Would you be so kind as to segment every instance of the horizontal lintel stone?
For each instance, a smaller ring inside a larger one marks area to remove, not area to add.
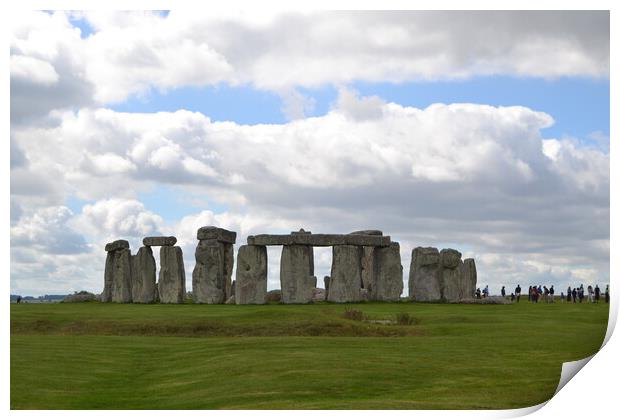
[[[129,249],[129,244],[127,240],[124,240],[120,239],[122,240],[117,240],[106,244],[105,249],[106,252],[110,252],[123,249]]]
[[[173,236],[153,236],[151,237],[147,237],[143,238],[143,246],[172,246],[176,244],[177,238]]]
[[[231,231],[213,226],[205,226],[198,229],[197,236],[197,240],[207,240],[214,239],[220,242],[228,243],[233,244],[236,242],[236,232]]]
[[[319,247],[324,246],[352,245],[361,246],[366,246],[385,247],[390,246],[391,240],[390,236],[365,235],[351,234],[303,234],[298,233],[289,235],[284,234],[278,235],[261,234],[261,235],[248,236],[247,241],[248,245],[259,245],[263,246],[278,245],[306,245]]]

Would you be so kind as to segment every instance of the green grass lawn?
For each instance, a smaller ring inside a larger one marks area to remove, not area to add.
[[[563,362],[590,356],[600,348],[606,331],[609,304],[530,304],[524,301],[511,305],[468,305],[397,303],[367,303],[346,306],[363,311],[370,319],[395,319],[396,314],[406,312],[414,317],[414,325],[382,325],[343,318],[345,305],[330,304],[245,306],[223,305],[131,305],[90,303],[82,304],[11,304],[11,409],[19,409],[353,409],[461,409],[516,408],[534,405],[550,399],[557,386]]]

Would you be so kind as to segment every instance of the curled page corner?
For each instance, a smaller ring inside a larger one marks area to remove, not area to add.
[[[562,367],[561,376],[557,387],[554,393],[554,397],[584,366],[596,355],[596,353],[592,355],[583,359],[563,363]]]

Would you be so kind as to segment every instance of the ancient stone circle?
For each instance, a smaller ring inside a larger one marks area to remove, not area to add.
[[[227,303],[246,304],[263,304],[268,300],[267,285],[268,262],[266,246],[282,246],[280,265],[281,303],[301,304],[324,300],[331,302],[399,301],[403,288],[403,268],[401,264],[400,245],[378,230],[366,230],[343,234],[313,234],[302,229],[287,235],[263,235],[248,236],[246,245],[238,247],[235,278],[232,282],[236,233],[219,227],[207,226],[198,229],[194,269],[192,275],[192,298],[194,303],[219,304]],[[183,303],[186,295],[183,255],[175,237],[146,237],[136,255],[132,255],[127,240],[117,240],[106,245],[107,254],[104,277],[104,289],[100,297],[103,302],[132,303]],[[456,302],[474,297],[476,285],[476,267],[473,259],[461,260],[461,253],[456,250],[418,247],[413,250],[409,278],[409,296],[412,300]],[[325,289],[318,289],[314,268],[313,247],[332,247],[332,260],[331,275],[324,278]],[[160,263],[159,278],[156,283],[156,265],[152,249],[155,245],[160,247]]]

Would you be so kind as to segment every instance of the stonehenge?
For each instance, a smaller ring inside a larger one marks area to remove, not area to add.
[[[130,303],[182,303],[185,298],[185,274],[182,251],[180,247],[174,245],[177,240],[174,236],[168,237],[147,237],[143,239],[143,245],[136,255],[131,255],[128,240],[117,240],[106,244],[105,249],[107,253],[104,275],[104,289],[99,300],[103,302]],[[160,246],[160,265],[159,282],[156,284],[156,265],[151,246]]]
[[[476,267],[473,259],[461,260],[461,253],[453,249],[442,249],[440,253],[437,248],[429,247],[416,247],[412,252],[409,279],[409,298],[418,301],[433,302],[438,301],[457,302],[474,296],[477,278]]]
[[[263,234],[247,236],[247,243],[238,247],[235,277],[233,282],[235,232],[215,226],[203,226],[198,229],[196,237],[195,264],[192,274],[192,299],[194,303],[211,304],[264,304],[268,302],[267,281],[268,265],[267,246],[281,246],[279,303],[288,304],[305,304],[324,301],[338,303],[372,301],[399,302],[403,291],[403,269],[399,244],[379,230],[369,229],[343,234],[314,234],[303,229],[286,234]],[[135,303],[183,303],[186,295],[186,283],[183,253],[174,236],[153,236],[144,238],[136,255],[131,254],[128,241],[120,239],[106,244],[105,249],[107,253],[104,275],[104,288],[100,298],[102,302]],[[439,249],[431,247],[413,248],[409,276],[409,299],[423,302],[456,302],[473,297],[477,280],[476,266],[473,258],[461,260],[461,253],[453,249]],[[332,247],[331,272],[324,279],[324,288],[318,288],[314,268],[314,247]],[[160,262],[159,275],[156,280],[157,270],[152,246],[160,246]]]

